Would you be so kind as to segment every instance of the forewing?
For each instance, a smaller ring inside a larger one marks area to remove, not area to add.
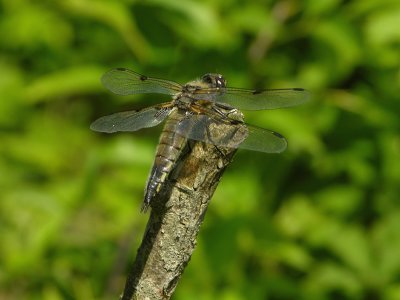
[[[274,109],[288,107],[301,104],[307,101],[309,97],[309,92],[301,88],[283,89],[257,90],[251,90],[235,88],[205,88],[199,90],[194,93],[193,98],[200,100],[200,99],[209,100],[230,105],[235,108],[243,110],[255,110]]]
[[[99,118],[91,124],[90,128],[95,131],[102,132],[111,133],[121,131],[136,131],[143,128],[152,127],[157,125],[163,121],[170,113],[172,109],[169,107],[155,106],[136,111],[131,111],[121,112]]]
[[[173,95],[182,90],[182,86],[176,82],[160,79],[148,77],[135,72],[125,68],[116,68],[109,71],[102,76],[101,81],[104,86],[111,91],[116,94],[123,95],[138,94],[143,93],[156,93]]]
[[[177,130],[178,133],[190,139],[201,141],[218,146],[233,148],[238,148],[269,153],[279,153],[285,150],[287,146],[287,142],[285,138],[278,133],[269,130],[228,119],[220,120],[204,115],[190,115],[181,120],[178,125]]]

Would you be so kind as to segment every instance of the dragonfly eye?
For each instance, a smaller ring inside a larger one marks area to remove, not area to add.
[[[222,75],[218,74],[206,74],[202,76],[201,80],[205,83],[209,84],[212,87],[225,88],[226,86],[226,82]]]
[[[209,84],[213,84],[213,80],[211,74],[206,74],[202,76],[201,80],[205,83]]]

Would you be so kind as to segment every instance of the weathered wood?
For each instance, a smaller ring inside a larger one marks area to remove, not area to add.
[[[152,210],[141,245],[138,250],[136,259],[128,276],[122,300],[141,299],[169,299],[174,291],[177,284],[195,248],[197,236],[211,198],[227,165],[231,162],[236,149],[221,149],[213,145],[197,142],[191,142],[179,160],[172,174],[160,192],[152,201]],[[247,133],[237,132],[233,136],[242,140]]]

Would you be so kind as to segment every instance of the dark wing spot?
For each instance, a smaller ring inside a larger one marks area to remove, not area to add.
[[[254,95],[262,93],[264,90],[256,90],[252,91],[252,94]]]
[[[148,78],[148,77],[144,75],[140,75],[140,80],[143,81],[147,80]]]
[[[272,132],[274,135],[280,138],[284,138],[282,135],[276,132]]]
[[[126,71],[127,69],[126,68],[118,67],[114,69],[121,71]]]
[[[298,91],[305,91],[305,89],[301,88],[293,88],[293,90]]]

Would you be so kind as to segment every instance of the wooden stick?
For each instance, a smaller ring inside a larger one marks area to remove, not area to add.
[[[121,300],[142,299],[170,299],[185,268],[188,263],[195,248],[197,236],[211,198],[227,165],[231,162],[236,149],[217,148],[213,145],[197,142],[192,142],[192,146],[187,148],[187,153],[182,155],[169,179],[158,195],[153,199],[151,215],[146,228],[141,246],[138,250],[136,259],[128,276]]]

